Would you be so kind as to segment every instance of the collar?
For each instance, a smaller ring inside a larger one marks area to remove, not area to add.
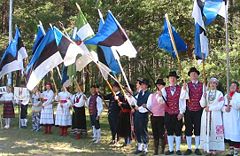
[[[200,82],[197,80],[195,81],[190,81],[194,84],[198,84]]]
[[[117,91],[116,93],[115,91],[115,94],[119,94],[120,92],[121,91]]]

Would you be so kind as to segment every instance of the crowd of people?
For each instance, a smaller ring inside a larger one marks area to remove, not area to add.
[[[7,87],[7,92],[1,96],[0,100],[3,104],[3,117],[5,121],[5,128],[9,129],[11,118],[15,118],[14,108],[14,104],[17,103],[21,111],[20,115],[20,126],[23,128],[27,126],[27,110],[30,102],[32,105],[32,131],[39,131],[43,126],[45,134],[51,134],[53,125],[59,127],[61,136],[67,136],[69,126],[78,139],[87,132],[86,116],[85,107],[89,112],[90,120],[93,136],[93,143],[100,143],[101,137],[101,114],[105,105],[107,106],[109,127],[111,132],[111,139],[110,144],[114,145],[119,142],[120,138],[124,138],[124,145],[130,144],[134,138],[137,142],[135,154],[147,154],[149,147],[148,121],[150,116],[153,138],[153,143],[154,155],[162,154],[169,155],[190,155],[193,153],[197,155],[217,155],[225,150],[229,146],[229,155],[237,156],[240,149],[240,94],[238,90],[239,85],[237,81],[233,81],[230,86],[230,91],[224,96],[222,92],[216,88],[219,83],[218,78],[211,77],[206,85],[198,80],[200,73],[195,67],[191,67],[188,73],[190,80],[189,82],[183,82],[180,87],[178,82],[179,78],[175,70],[168,73],[168,86],[163,79],[159,79],[155,82],[156,90],[150,93],[150,84],[148,79],[137,78],[136,87],[132,85],[123,86],[116,81],[112,86],[112,93],[103,96],[99,91],[99,86],[95,85],[91,86],[90,91],[91,95],[88,97],[83,93],[80,87],[76,87],[76,93],[72,95],[66,87],[62,87],[61,92],[53,94],[51,83],[46,83],[46,90],[41,93],[36,86],[31,94],[27,92],[20,100],[16,100],[12,92],[11,87]],[[182,140],[184,131],[187,145],[187,150],[182,153],[180,147]],[[58,105],[54,116],[53,101],[57,101]],[[192,141],[194,137],[195,148],[193,152]],[[168,149],[164,149],[166,144],[168,144]],[[175,151],[174,148],[174,139],[175,141]]]

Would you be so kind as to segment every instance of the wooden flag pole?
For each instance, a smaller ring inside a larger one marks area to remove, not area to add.
[[[169,21],[168,14],[165,14],[165,18],[167,23],[168,30],[170,37],[173,48],[178,61],[179,69],[180,72],[182,76],[184,82],[185,84],[185,79],[182,68],[180,59],[178,53],[176,46],[176,45],[172,31],[172,29]]]
[[[225,7],[225,27],[226,31],[225,29],[226,41],[226,56],[227,70],[226,69],[227,73],[226,71],[227,81],[227,95],[229,94],[230,82],[230,57],[229,52],[230,54],[229,45],[229,40],[228,25],[228,7],[227,9],[228,5],[228,0],[226,0]]]

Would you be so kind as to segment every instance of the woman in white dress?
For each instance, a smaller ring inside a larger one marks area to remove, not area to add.
[[[46,91],[45,91],[41,94],[42,102],[43,102],[42,105],[40,121],[41,126],[42,125],[44,125],[45,129],[45,134],[50,134],[52,133],[51,130],[52,125],[54,125],[53,107],[53,105],[52,103],[54,99],[54,93],[51,88],[51,83],[46,83]]]
[[[72,104],[71,101],[71,96],[72,96],[67,90],[65,87],[63,87],[61,92],[60,92],[56,95],[55,100],[59,102],[58,103],[56,113],[55,125],[60,127],[60,135],[63,136],[67,136],[67,130],[72,124],[72,120],[70,110]]]
[[[224,151],[225,147],[224,146],[224,141],[223,122],[221,110],[223,106],[224,102],[224,98],[222,93],[218,89],[217,91],[218,80],[215,78],[211,78],[209,82],[209,88],[207,92],[203,94],[203,95],[200,101],[201,106],[204,108],[201,120],[201,121],[200,144],[201,148],[206,152],[211,155],[215,155],[220,151]]]

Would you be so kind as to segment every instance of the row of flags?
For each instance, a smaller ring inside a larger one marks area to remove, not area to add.
[[[63,63],[62,75],[61,76],[63,85],[68,86],[74,77],[74,72],[80,71],[91,62],[94,62],[98,67],[104,78],[107,79],[109,74],[115,75],[120,73],[125,74],[121,66],[120,57],[125,56],[132,58],[136,57],[137,52],[121,25],[113,15],[111,11],[107,12],[106,18],[104,21],[102,13],[98,10],[100,19],[98,31],[95,35],[79,6],[79,12],[75,27],[71,38],[68,34],[64,34],[56,27],[49,27],[46,33],[41,23],[39,26],[32,49],[32,57],[25,71],[27,82],[27,88],[31,90],[43,79],[46,74],[54,68]],[[213,22],[217,15],[220,15],[227,18],[227,4],[225,0],[205,0],[204,4],[201,0],[195,0],[192,15],[195,21],[195,54],[198,59],[205,59],[208,55],[208,40],[206,34],[206,26]],[[0,64],[0,78],[6,74],[18,70],[24,70],[23,61],[27,57],[27,53],[22,41],[19,29],[16,28],[15,36],[8,46],[2,57]],[[159,37],[158,44],[160,48],[164,49],[174,57],[176,57],[169,33],[166,18],[164,21],[163,31]],[[171,31],[176,44],[177,51],[182,52],[187,51],[187,46],[184,41],[176,31],[174,27],[170,25]],[[95,45],[94,49],[89,45]]]

